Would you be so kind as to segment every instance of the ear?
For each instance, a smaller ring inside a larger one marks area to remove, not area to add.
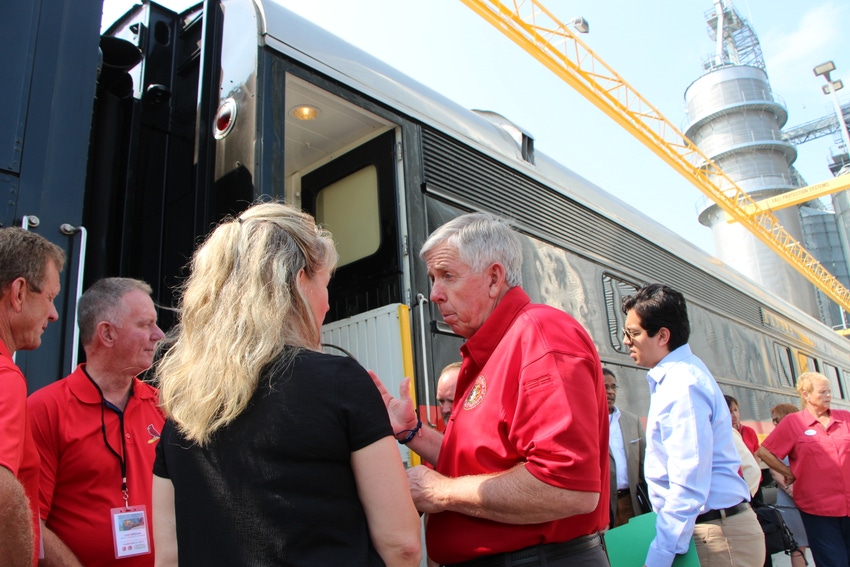
[[[9,285],[9,290],[6,297],[3,299],[7,299],[13,310],[18,313],[22,310],[23,304],[27,291],[26,281],[22,276],[12,281]]]
[[[658,339],[658,345],[664,347],[668,345],[671,336],[670,331],[665,326],[659,329],[655,337]]]
[[[298,287],[298,291],[302,292],[302,293],[309,278],[306,273],[302,267],[297,274],[295,279],[296,281],[296,286]]]
[[[115,330],[111,323],[107,321],[102,321],[97,324],[95,332],[96,338],[103,346],[110,347],[114,344],[115,336]]]
[[[504,266],[500,263],[493,263],[487,268],[488,284],[488,293],[491,298],[495,298],[501,295],[504,290],[506,279],[506,271]]]

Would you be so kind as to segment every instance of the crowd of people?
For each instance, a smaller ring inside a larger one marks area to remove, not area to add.
[[[64,253],[42,237],[15,227],[0,229],[0,562],[10,566],[372,565],[415,566],[427,555],[432,564],[477,567],[510,565],[609,566],[604,532],[653,511],[656,529],[644,562],[647,567],[668,567],[694,543],[701,566],[760,567],[766,560],[764,534],[751,505],[761,481],[757,458],[774,470],[782,497],[776,500],[802,547],[808,546],[818,567],[850,565],[850,412],[830,408],[830,384],[822,374],[805,373],[797,383],[804,409],[784,404],[772,409],[775,427],[760,446],[755,432],[740,423],[738,400],[724,395],[705,364],[690,350],[690,321],[684,295],[664,284],[649,284],[623,299],[624,343],[636,365],[645,368],[650,398],[646,421],[617,407],[617,375],[603,366],[591,337],[573,317],[557,308],[533,303],[522,287],[522,243],[508,222],[484,213],[463,214],[433,231],[419,252],[431,283],[430,299],[454,333],[463,338],[461,361],[444,368],[436,388],[444,428],[422,426],[406,378],[396,397],[353,359],[321,353],[321,326],[329,309],[328,284],[338,257],[331,237],[308,214],[282,203],[266,201],[220,223],[196,251],[180,295],[178,324],[166,337],[159,327],[149,284],[131,278],[104,278],[87,289],[78,303],[81,342],[87,359],[65,378],[28,396],[26,381],[11,355],[38,347],[45,328],[59,317],[53,303],[59,292]],[[428,463],[404,469],[396,443],[407,445]],[[152,381],[138,379],[150,367]],[[423,513],[426,545],[420,544]]]

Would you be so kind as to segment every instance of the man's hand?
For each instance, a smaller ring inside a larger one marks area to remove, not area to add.
[[[399,393],[399,398],[394,398],[387,390],[374,371],[368,371],[380,393],[387,409],[391,423],[394,432],[400,432],[404,430],[411,430],[416,426],[417,420],[413,402],[410,393],[410,385],[411,377],[406,377],[401,383]]]
[[[423,513],[432,513],[441,512],[446,509],[438,503],[439,487],[449,481],[446,477],[427,467],[420,465],[407,470],[408,482],[412,498],[417,509]]]

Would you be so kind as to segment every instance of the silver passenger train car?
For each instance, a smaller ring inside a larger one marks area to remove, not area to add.
[[[156,180],[133,180],[129,199],[175,233],[188,217],[196,221],[181,239],[154,233],[151,250],[127,249],[142,261],[157,253],[147,278],[156,282],[172,281],[179,275],[178,262],[210,224],[265,194],[287,200],[312,213],[335,235],[342,259],[331,283],[331,308],[324,331],[328,352],[347,352],[378,372],[394,391],[403,375],[413,375],[420,412],[436,425],[435,381],[442,366],[459,358],[460,339],[445,327],[435,306],[428,304],[429,282],[418,252],[432,229],[466,211],[486,211],[512,219],[523,236],[525,260],[523,268],[524,286],[534,301],[553,305],[574,315],[592,335],[604,363],[620,380],[619,405],[645,416],[649,397],[644,370],[634,366],[622,341],[621,298],[648,282],[665,282],[687,295],[692,327],[691,346],[713,372],[722,389],[740,400],[743,421],[766,433],[772,404],[797,401],[795,379],[802,372],[816,369],[831,378],[835,403],[845,406],[850,395],[850,353],[846,339],[756,285],[536,149],[532,136],[498,115],[463,108],[270,1],[224,0],[205,14],[201,5],[179,15],[149,3],[126,14],[107,33],[140,46],[145,58],[131,73],[135,81],[133,117],[143,140],[130,150],[130,169]],[[170,95],[171,117],[158,128],[156,88]],[[192,190],[181,185],[175,171],[193,159]],[[163,152],[158,174],[146,161],[155,150]]]

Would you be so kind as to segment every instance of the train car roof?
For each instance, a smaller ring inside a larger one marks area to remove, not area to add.
[[[664,247],[687,262],[719,278],[795,321],[806,321],[827,331],[831,331],[826,325],[798,308],[767,293],[753,281],[639,211],[535,148],[535,164],[523,160],[518,143],[506,129],[497,125],[498,115],[485,118],[486,113],[465,108],[369,54],[294,13],[272,0],[252,0],[259,14],[259,33],[266,46],[308,66],[417,121],[460,140],[531,177],[651,241],[664,243]],[[843,339],[834,334],[835,342],[843,346]]]
[[[465,108],[374,57],[283,7],[272,0],[254,0],[261,16],[260,31],[267,46],[309,66],[418,121],[444,133],[460,139],[493,157],[558,190],[572,199],[654,242],[664,242],[664,247],[693,265],[720,278],[795,320],[809,320],[827,330],[827,326],[801,310],[766,293],[754,282],[634,208],[536,149],[534,165],[523,160],[518,144],[508,132],[480,113]]]

